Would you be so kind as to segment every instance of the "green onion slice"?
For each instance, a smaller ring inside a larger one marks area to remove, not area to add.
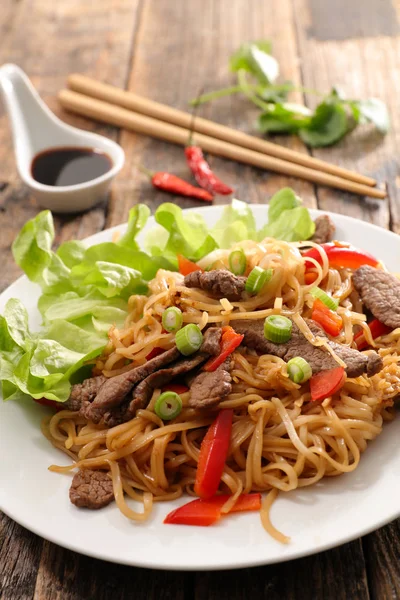
[[[229,266],[231,271],[236,275],[244,275],[246,268],[246,257],[243,249],[239,249],[232,252],[229,256]]]
[[[187,356],[192,354],[198,350],[201,346],[203,340],[203,336],[199,327],[195,324],[191,323],[176,332],[175,341],[176,345],[178,349],[183,355]]]
[[[160,419],[165,420],[171,420],[177,417],[180,413],[182,409],[182,399],[178,394],[174,392],[169,391],[161,394],[156,401],[154,410],[156,414]]]
[[[248,293],[252,294],[256,294],[260,292],[266,283],[269,282],[273,274],[273,270],[269,269],[265,270],[260,267],[256,266],[250,273],[248,277],[245,285],[245,289]]]
[[[330,310],[336,311],[339,304],[339,300],[334,298],[329,295],[322,289],[316,286],[314,286],[310,291],[310,293],[313,297],[318,299],[324,303]]]
[[[176,307],[169,307],[163,312],[162,317],[162,323],[165,330],[169,332],[174,332],[178,330],[182,327],[183,319],[182,311]]]
[[[288,341],[291,337],[292,325],[292,321],[286,317],[279,315],[270,315],[265,319],[264,326],[264,335],[266,339],[274,343],[283,343]]]
[[[295,383],[300,384],[305,382],[312,377],[312,369],[308,362],[304,359],[299,356],[293,358],[288,361],[287,366],[287,371],[290,379]]]

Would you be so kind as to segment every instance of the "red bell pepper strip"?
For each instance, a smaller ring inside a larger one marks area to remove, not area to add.
[[[161,391],[164,392],[169,391],[174,392],[179,395],[180,395],[189,391],[189,387],[185,385],[177,383],[171,383],[162,387]]]
[[[317,273],[313,271],[309,271],[311,272],[306,272],[304,276],[304,280],[306,285],[309,285],[315,282],[318,277],[318,273]]]
[[[200,271],[204,272],[204,271],[200,266],[181,255],[177,255],[178,261],[178,268],[180,273],[185,276],[192,272],[196,271]]]
[[[225,360],[241,343],[245,335],[237,334],[231,326],[227,326],[222,328],[222,332],[223,330],[220,347],[221,349],[219,356],[210,358],[204,365],[203,369],[208,372],[215,371]]]
[[[346,374],[343,367],[339,367],[328,370],[322,371],[311,377],[310,381],[311,401],[317,401],[322,400],[336,393],[343,385],[346,379]]]
[[[167,524],[179,524],[188,525],[207,526],[212,524],[219,520],[222,515],[221,510],[223,506],[229,499],[230,495],[217,495],[208,500],[198,499],[192,501],[174,510],[168,514],[164,521]],[[260,510],[261,506],[261,493],[242,494],[236,502],[228,514],[235,512],[252,511]]]
[[[353,247],[345,247],[341,244],[330,242],[331,243],[322,244],[321,246],[326,252],[330,267],[337,268],[347,268],[356,269],[363,265],[369,265],[376,268],[378,264],[378,260],[368,253]],[[322,260],[320,252],[316,248],[312,248],[304,253],[303,256],[305,259],[312,258],[322,265]],[[309,261],[306,260],[306,268],[310,268],[315,265]]]
[[[325,332],[334,337],[337,337],[342,329],[343,325],[342,318],[338,314],[331,310],[319,299],[315,299],[311,316],[313,320],[317,323],[323,328]]]
[[[154,347],[146,357],[145,357],[147,361],[152,359],[156,357],[165,352],[165,349],[163,348],[158,347]]]
[[[373,319],[372,321],[368,323],[371,333],[373,339],[376,339],[391,332],[392,329],[377,319]],[[369,345],[364,336],[364,330],[360,330],[354,337],[354,341],[356,344],[359,351],[363,350],[369,346]]]
[[[201,445],[194,489],[195,493],[201,498],[208,499],[215,495],[218,489],[228,452],[232,427],[233,413],[233,409],[223,409],[219,413],[215,420],[210,426],[203,440]]]

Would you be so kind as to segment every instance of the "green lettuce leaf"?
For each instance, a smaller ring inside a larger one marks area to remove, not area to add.
[[[73,240],[62,243],[59,247],[56,253],[57,255],[62,261],[66,267],[70,269],[74,266],[80,263],[83,259],[86,248],[85,244],[83,242],[76,240]]]
[[[283,188],[272,196],[269,202],[268,215],[268,222],[271,223],[279,218],[282,212],[287,210],[291,210],[301,205],[302,203],[301,199],[296,195],[293,189],[287,187]]]
[[[229,248],[234,244],[243,240],[256,238],[256,225],[253,213],[250,206],[246,203],[233,198],[231,205],[227,205],[224,209],[221,218],[211,230],[211,234],[220,248]]]
[[[140,231],[144,228],[150,215],[150,210],[145,204],[138,204],[130,210],[128,220],[127,229],[124,235],[117,241],[117,245],[129,248],[135,250],[140,250],[136,241],[136,237]]]
[[[298,207],[290,210],[284,210],[277,219],[263,227],[259,233],[259,241],[267,237],[272,237],[290,242],[295,241],[308,240],[314,233],[315,229],[315,225],[306,207]]]
[[[171,203],[163,203],[157,210],[154,216],[157,223],[163,227],[169,234],[167,242],[164,248],[162,249],[163,255],[172,265],[177,266],[177,255],[180,254],[194,261],[198,260],[218,247],[217,243],[209,232],[206,224],[202,216],[195,213],[182,214],[182,209]]]

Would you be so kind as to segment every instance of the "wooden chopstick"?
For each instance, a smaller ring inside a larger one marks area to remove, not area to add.
[[[386,198],[386,193],[376,188],[364,185],[300,165],[277,158],[205,135],[196,132],[195,139],[202,149],[213,154],[247,164],[287,175],[302,178],[320,184],[366,196],[381,199]],[[128,129],[140,134],[147,135],[181,145],[186,145],[189,137],[189,130],[156,119],[70,90],[62,90],[57,97],[64,108],[75,113],[109,124]]]
[[[193,130],[230,143],[310,168],[365,185],[372,186],[376,185],[376,180],[312,157],[305,153],[301,153],[244,133],[200,117],[193,119],[191,114],[142,97],[132,92],[126,91],[111,85],[105,84],[80,74],[73,74],[68,77],[67,83],[69,88],[75,91],[134,111],[184,128]]]

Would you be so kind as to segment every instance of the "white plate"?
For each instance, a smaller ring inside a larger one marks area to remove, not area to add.
[[[13,519],[33,532],[55,543],[81,553],[110,561],[143,567],[178,570],[196,569],[200,570],[238,568],[283,561],[325,550],[366,534],[399,516],[400,468],[400,419],[386,426],[381,436],[369,444],[358,469],[353,473],[326,480],[312,487],[280,495],[272,510],[272,522],[292,539],[287,547],[271,539],[262,528],[258,514],[236,514],[209,528],[163,525],[163,517],[172,509],[186,502],[186,498],[166,504],[157,504],[149,521],[143,524],[132,523],[124,517],[113,504],[98,512],[79,509],[70,504],[68,494],[70,477],[49,472],[46,468],[52,463],[67,464],[68,458],[52,447],[40,433],[39,423],[47,410],[34,404],[25,405],[0,402],[0,508]],[[384,260],[390,270],[400,271],[400,237],[370,224],[335,214],[333,218],[337,226],[337,238],[350,241]],[[0,296],[0,313],[9,297],[19,297],[28,308],[32,327],[38,327],[40,322],[36,307],[38,288],[23,276]],[[220,217],[222,208],[218,206],[199,210],[211,225]],[[112,229],[88,238],[90,244],[111,240]],[[253,209],[258,224],[265,223],[266,206],[255,205]],[[311,211],[315,217],[319,211]]]

